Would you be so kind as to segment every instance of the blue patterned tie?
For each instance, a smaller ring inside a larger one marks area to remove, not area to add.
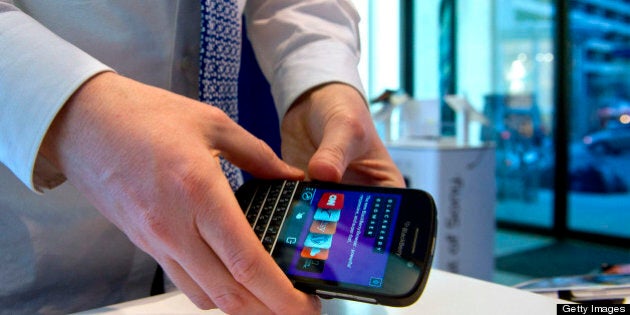
[[[213,105],[221,109],[235,121],[238,121],[238,76],[240,63],[241,45],[241,20],[236,0],[201,0],[201,37],[200,60],[199,91],[199,97],[202,102]],[[240,170],[225,159],[221,158],[221,166],[233,189],[235,189],[242,184],[243,178]]]

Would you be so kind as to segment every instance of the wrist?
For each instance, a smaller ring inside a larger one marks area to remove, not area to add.
[[[88,129],[94,119],[94,111],[100,107],[104,93],[117,75],[113,72],[107,71],[95,75],[82,84],[73,94],[63,106],[57,114],[49,127],[40,147],[40,154],[52,164],[63,172],[64,170],[65,161],[71,156],[70,152],[74,150],[85,135],[89,133]]]
[[[340,82],[329,82],[314,87],[301,94],[290,106],[288,112],[295,107],[308,103],[318,103],[324,101],[334,103],[341,101],[354,104],[361,104],[366,108],[368,108],[368,104],[362,92],[351,85]]]

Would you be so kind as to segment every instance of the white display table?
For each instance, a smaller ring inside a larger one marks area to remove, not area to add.
[[[464,314],[471,315],[532,315],[556,314],[556,305],[567,302],[550,298],[540,295],[471,278],[434,269],[431,274],[422,297],[414,305],[403,308],[396,308],[339,300],[323,300],[323,314],[336,315],[353,314],[370,315],[404,314],[409,315],[425,314],[458,315]],[[171,292],[163,295],[137,300],[80,313],[81,314],[124,315],[159,314],[223,314],[220,310],[203,311],[198,309],[186,296],[179,292]]]

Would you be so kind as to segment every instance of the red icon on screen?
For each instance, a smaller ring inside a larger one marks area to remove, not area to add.
[[[340,210],[343,208],[344,200],[344,194],[337,193],[333,193],[327,192],[329,193],[324,193],[318,203],[318,208],[325,209],[329,209]]]
[[[328,249],[324,249],[313,247],[304,247],[301,253],[301,257],[306,258],[321,260],[327,260],[328,258],[329,251]]]

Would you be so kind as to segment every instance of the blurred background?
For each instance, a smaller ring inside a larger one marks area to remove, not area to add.
[[[495,208],[494,269],[493,281],[510,285],[534,278],[597,272],[615,264],[630,264],[630,0],[407,0],[385,1],[353,0],[362,17],[361,28],[363,61],[360,68],[369,99],[376,99],[386,91],[397,91],[436,107],[440,138],[455,135],[456,115],[444,101],[444,95],[463,95],[476,110],[487,117],[491,124],[471,129],[469,137],[495,145],[494,183],[496,190]]]

